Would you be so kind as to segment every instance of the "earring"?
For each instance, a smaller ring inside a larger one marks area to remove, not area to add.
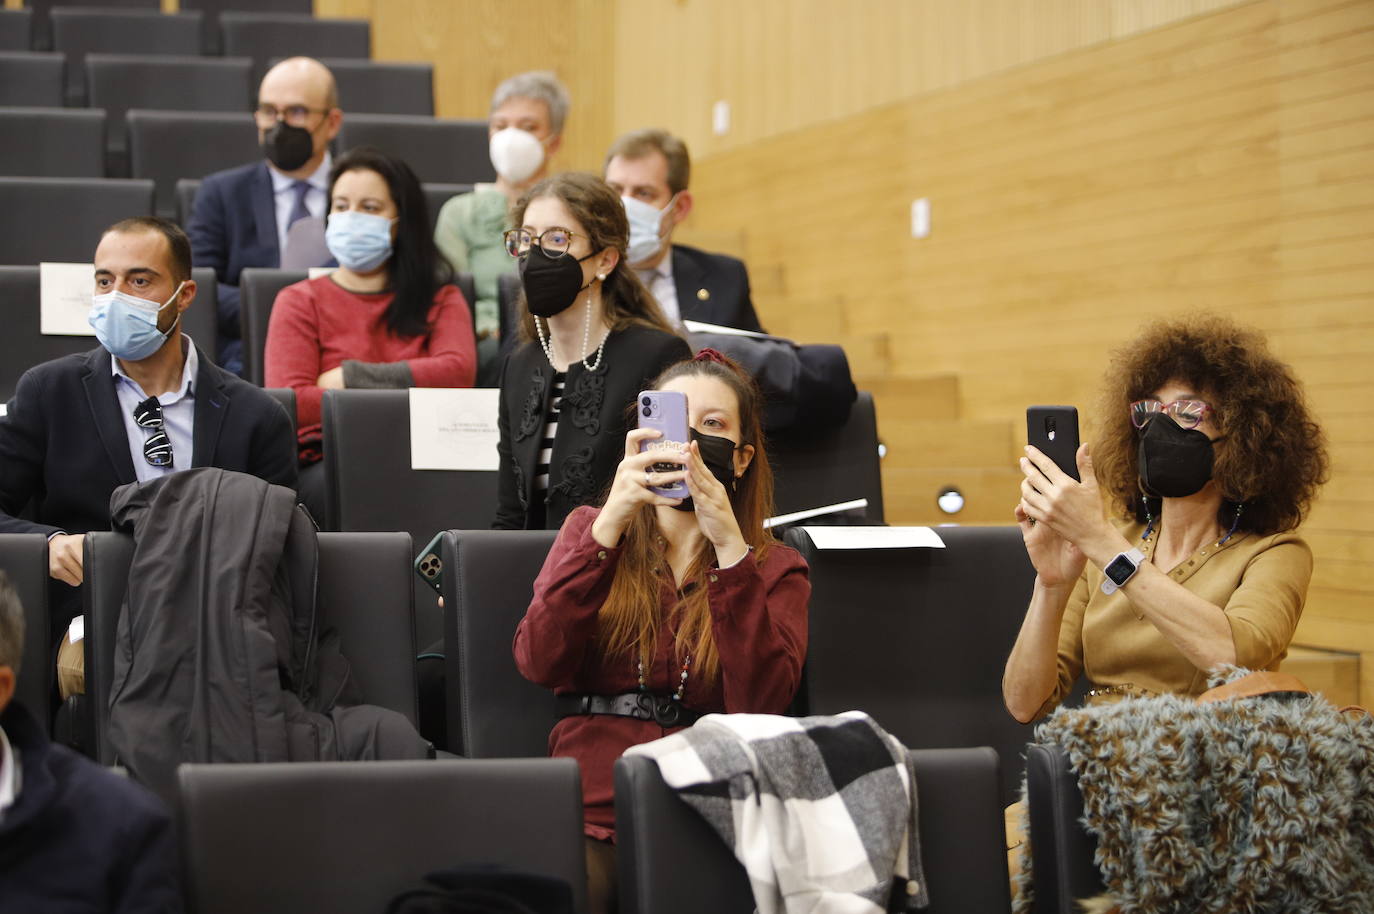
[[[606,278],[606,273],[598,273],[597,276],[598,280],[603,282]]]

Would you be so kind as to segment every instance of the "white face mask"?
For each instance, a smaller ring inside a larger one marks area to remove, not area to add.
[[[628,262],[632,265],[640,263],[656,255],[662,247],[664,240],[660,235],[661,220],[673,207],[677,198],[676,193],[662,210],[632,197],[625,196],[621,198],[626,210],[629,226],[629,240],[627,252]]]
[[[494,133],[489,139],[489,155],[494,168],[501,177],[513,184],[519,184],[529,179],[539,170],[544,160],[544,147],[540,140],[527,131],[514,127],[508,127]]]

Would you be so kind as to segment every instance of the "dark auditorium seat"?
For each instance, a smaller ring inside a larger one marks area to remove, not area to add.
[[[40,723],[46,731],[51,725],[51,691],[53,684],[52,656],[49,649],[48,596],[48,546],[46,537],[41,534],[0,534],[0,569],[5,572],[23,607],[25,630],[15,697]]]
[[[322,631],[337,630],[342,653],[349,661],[351,674],[364,702],[396,710],[414,723],[417,719],[412,600],[412,549],[408,534],[388,533],[319,534],[318,623]],[[125,595],[134,545],[132,536],[123,533],[99,532],[86,535],[84,543],[86,580],[82,596],[86,622],[86,685],[95,716],[94,743],[98,760],[109,766],[116,761],[107,733],[117,623]]]
[[[623,757],[614,763],[620,914],[750,914],[755,904],[743,866],[707,822],[665,783],[654,760],[641,757]],[[998,757],[992,749],[980,748],[915,750],[912,755],[916,775],[922,860],[930,902],[926,914],[1005,914],[1010,905],[1002,808],[998,786]]]
[[[222,32],[219,15],[223,11],[267,12],[288,13],[307,16],[312,15],[314,10],[314,0],[180,0],[179,8],[183,10],[200,10],[203,14],[203,54],[218,55],[222,53]]]
[[[63,83],[65,66],[65,54],[18,51],[0,51],[0,106],[13,107],[37,107],[60,108],[64,105]],[[13,11],[0,11],[1,15]]]
[[[337,139],[338,148],[343,151],[362,145],[374,146],[387,153],[404,159],[423,183],[470,183],[494,181],[496,176],[489,157],[487,121],[376,114],[353,114],[350,110],[344,118]]]
[[[361,58],[329,57],[319,60],[333,72],[337,85],[341,108],[351,115],[355,113],[408,115],[430,117],[434,116],[433,64],[416,62],[384,62]],[[268,66],[275,65],[280,59],[273,59]]]
[[[264,268],[245,268],[240,275],[240,325],[243,344],[243,377],[258,386],[264,385],[264,368],[263,359],[271,311],[278,293],[287,286],[308,279],[308,271]]]
[[[103,178],[105,174],[106,113],[102,110],[28,107],[0,108],[0,136],[7,138],[0,146],[0,175],[60,178]]]
[[[769,456],[775,479],[775,514],[783,514],[865,498],[869,501],[863,522],[873,525],[884,524],[884,514],[875,408],[871,393],[860,391],[843,426],[820,430],[798,430],[769,437]],[[826,520],[818,519],[813,523],[824,524]]]
[[[556,719],[552,692],[525,679],[516,668],[511,647],[515,631],[530,604],[533,583],[556,537],[556,531],[452,530],[442,540],[447,727],[449,750],[474,758],[533,757],[546,755],[548,735]]]
[[[87,104],[85,54],[102,52],[132,55],[197,55],[200,50],[200,13],[161,13],[156,2],[153,9],[110,9],[77,7],[53,9],[51,13],[53,41],[53,49],[67,54],[66,100],[69,106],[79,107]]]
[[[179,770],[179,821],[187,898],[196,914],[296,914],[313,911],[334,914],[381,914],[393,897],[421,885],[425,874],[454,867],[498,867],[567,881],[576,912],[586,914],[586,884],[580,784],[576,763],[566,758],[490,761],[395,761],[182,766]],[[464,906],[462,910],[497,910],[490,906]]]
[[[28,52],[35,47],[33,37],[33,15],[30,9],[0,9],[0,51]],[[8,75],[1,71],[0,75]],[[0,79],[2,85],[4,79]]]
[[[188,178],[197,180],[214,172],[261,160],[262,154],[252,116],[247,113],[164,111],[132,109],[127,114],[130,167],[132,176],[154,180],[156,188],[156,205],[158,214],[168,218],[178,218],[178,180]],[[190,209],[181,214],[180,224],[186,227]]]
[[[1033,731],[1006,712],[1001,695],[1001,671],[1022,621],[1035,576],[1016,526],[962,527],[937,527],[945,549],[817,550],[804,528],[788,530],[786,541],[800,550],[809,564],[812,589],[805,695],[808,714],[834,714],[853,709],[865,710],[895,736],[913,748],[992,746],[1002,760],[1003,805],[1015,801],[1022,774],[1021,754]],[[875,644],[895,650],[887,659],[875,660]]]
[[[149,181],[90,178],[0,178],[0,262],[29,265],[45,261],[68,262],[90,262],[101,232],[111,224],[128,217],[153,214],[153,183]]]
[[[370,22],[364,19],[332,19],[290,13],[226,11],[220,14],[223,53],[228,56],[246,56],[254,59],[254,80],[260,81],[269,60],[297,56],[320,58],[371,58]]]
[[[1036,914],[1078,914],[1082,910],[1077,900],[1098,895],[1104,890],[1101,874],[1094,861],[1098,841],[1082,826],[1083,800],[1065,750],[1059,745],[1032,744],[1027,748],[1026,767],[1029,820]]]
[[[0,337],[0,401],[7,400],[14,392],[20,377],[27,369],[44,361],[91,350],[99,345],[94,336],[43,335],[40,331],[40,270],[38,266],[0,266],[0,314],[4,315],[5,331]],[[183,316],[183,331],[196,341],[204,357],[214,360],[217,343],[216,320],[217,288],[211,268],[196,268],[191,272],[198,286],[196,299]],[[91,262],[98,237],[93,237],[89,249],[79,262]]]
[[[175,222],[184,227],[188,225],[194,206],[195,197],[198,192],[201,180],[182,178],[175,181]]]
[[[506,273],[498,277],[497,289],[500,341],[500,355],[504,357],[520,345],[519,333],[520,325],[520,296],[522,292],[519,275],[515,273]]]
[[[130,109],[212,112],[234,112],[240,119],[252,106],[253,92],[249,85],[251,62],[248,58],[219,58],[106,54],[89,54],[86,59],[89,105],[105,109],[108,117],[107,145],[110,177],[124,177],[129,175],[128,138],[125,114]],[[200,135],[182,135],[176,145],[194,145],[206,141]]]

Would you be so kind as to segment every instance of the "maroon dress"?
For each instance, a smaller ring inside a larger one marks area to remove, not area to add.
[[[714,639],[720,658],[719,677],[707,685],[690,670],[681,701],[687,708],[703,713],[720,712],[784,713],[798,686],[807,646],[807,608],[810,591],[807,564],[795,550],[777,543],[760,564],[751,553],[729,569],[712,569],[707,576]],[[609,592],[621,550],[600,546],[590,532],[599,509],[583,506],[568,516],[535,583],[533,600],[513,639],[515,660],[524,677],[561,693],[617,694],[638,690],[637,659],[625,656],[609,657],[596,648],[597,615]],[[581,768],[586,834],[601,840],[614,837],[613,764],[628,747],[660,738],[680,728],[665,729],[654,722],[610,715],[581,715],[560,720],[550,733],[549,755],[576,758]],[[681,658],[674,658],[673,634],[666,622],[660,630],[657,653],[644,677],[649,691],[671,694],[680,683]],[[678,601],[673,581],[665,566],[660,598],[665,614]]]

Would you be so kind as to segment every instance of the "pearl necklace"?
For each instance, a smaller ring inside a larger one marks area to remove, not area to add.
[[[556,365],[550,339],[546,337],[544,328],[539,317],[535,315],[534,320],[540,344],[550,363],[556,370]],[[609,328],[602,338],[596,352],[595,364],[590,363],[585,355],[582,360],[585,369],[590,372],[595,372],[600,368],[603,360],[606,343],[610,333]],[[592,312],[592,302],[590,292],[587,301],[582,350],[585,354],[589,350],[590,331]]]

